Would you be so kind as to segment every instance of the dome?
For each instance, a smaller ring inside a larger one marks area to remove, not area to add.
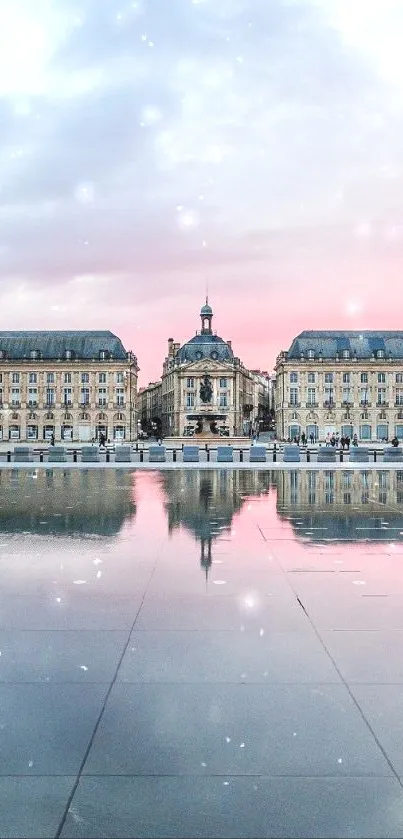
[[[207,302],[201,309],[200,314],[201,316],[206,315],[212,315],[213,313],[213,311],[211,307]]]
[[[180,348],[178,352],[177,357],[181,363],[197,361],[203,359],[207,359],[223,361],[232,361],[234,357],[232,349],[221,337],[211,334],[201,334],[195,336]]]

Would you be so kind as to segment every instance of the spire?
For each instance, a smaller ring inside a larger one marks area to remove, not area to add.
[[[212,322],[213,312],[211,307],[208,302],[208,294],[206,294],[206,303],[202,307],[200,312],[201,322],[202,327],[201,330],[201,334],[212,334]]]

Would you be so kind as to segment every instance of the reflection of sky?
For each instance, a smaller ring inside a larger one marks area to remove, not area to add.
[[[0,291],[3,328],[112,328],[139,357],[142,384],[157,376],[170,333],[182,343],[198,326],[196,316],[208,278],[218,332],[233,339],[236,352],[248,366],[272,367],[277,353],[303,328],[401,327],[394,301],[400,289],[402,244],[401,199],[403,171],[402,128],[403,63],[401,54],[402,4],[393,0],[174,0],[12,0],[2,4],[0,47],[2,233],[0,245],[4,283]],[[287,315],[272,319],[268,337],[266,302]],[[262,301],[246,319],[242,303],[247,298]],[[388,294],[379,295],[379,276],[388,287]]]

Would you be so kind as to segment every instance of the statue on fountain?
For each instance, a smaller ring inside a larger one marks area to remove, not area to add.
[[[211,381],[207,375],[205,375],[201,383],[200,388],[200,398],[203,403],[207,403],[211,402],[212,398],[212,386]]]

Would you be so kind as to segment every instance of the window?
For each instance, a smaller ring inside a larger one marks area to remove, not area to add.
[[[64,383],[67,384],[71,384],[72,380],[72,374],[66,372],[64,375]]]
[[[298,373],[296,372],[291,372],[290,375],[290,382],[295,383],[299,382],[298,381]]]
[[[106,384],[107,380],[107,374],[104,372],[100,372],[98,376],[98,380],[100,384]]]
[[[81,404],[84,405],[88,405],[89,403],[89,394],[90,396],[89,388],[81,388],[80,399]]]
[[[98,391],[98,405],[101,406],[106,406],[107,402],[107,389],[105,388],[99,388]]]
[[[219,400],[219,406],[222,407],[227,407],[227,394],[225,393],[220,393]]]
[[[53,405],[55,401],[55,389],[51,387],[47,387],[46,390],[46,404],[49,405]]]
[[[397,388],[396,391],[395,404],[400,406],[403,405],[403,388]]]
[[[221,377],[219,380],[219,387],[223,389],[226,388],[227,388],[227,378],[225,377]]]
[[[334,403],[334,392],[333,387],[326,387],[325,390],[325,406],[331,407]]]
[[[396,375],[395,379],[396,383],[403,384],[403,373],[396,373]]]
[[[118,383],[119,384],[124,382],[124,377],[123,372],[120,372],[116,373],[116,383]]]
[[[37,373],[29,373],[28,380],[30,385],[31,384],[36,384],[37,382]]]
[[[343,373],[343,384],[349,384],[350,382],[350,373]]]
[[[63,391],[63,401],[65,406],[71,405],[72,403],[72,389],[67,387],[68,388],[65,387]]]
[[[33,350],[29,352],[30,359],[35,360],[39,358],[40,356],[40,355],[39,351],[35,350]]]
[[[328,373],[330,372],[326,373],[325,374],[325,383],[333,383],[333,373]]]
[[[360,393],[360,400],[361,404],[367,404],[369,400],[368,397],[368,388],[361,388]]]
[[[361,373],[360,379],[361,383],[368,383],[368,373]]]
[[[378,373],[378,383],[385,383],[386,381],[386,374],[384,373]]]
[[[307,392],[308,396],[307,403],[308,405],[312,405],[316,403],[316,389],[311,387],[309,387]]]
[[[124,405],[125,398],[124,393],[124,389],[122,388],[116,388],[116,404],[119,405]]]
[[[308,383],[315,383],[315,373],[311,372],[309,372],[308,375]]]
[[[395,425],[395,436],[400,440],[402,440],[403,438],[403,425],[399,424]]]
[[[386,424],[378,424],[377,427],[377,439],[382,441],[383,440],[387,440],[388,438],[388,425]]]
[[[37,399],[38,393],[36,388],[29,388],[28,391],[28,402],[29,406],[36,406],[37,404]]]
[[[54,373],[52,372],[48,372],[46,375],[46,380],[47,384],[54,384]]]
[[[350,392],[350,388],[346,387],[348,388],[343,388],[343,392],[342,399],[343,403],[351,404]]]
[[[348,359],[350,357],[350,353],[349,349],[344,349],[342,352],[342,356],[344,359]]]
[[[292,388],[294,387],[290,388],[290,404],[295,406],[298,402],[298,388]]]
[[[109,352],[106,350],[100,350],[99,355],[99,359],[102,360],[107,360],[109,357]]]
[[[194,407],[194,393],[190,392],[186,394],[186,406],[189,407]]]
[[[378,405],[385,404],[386,400],[386,389],[384,388],[378,388],[377,391],[377,403]]]
[[[384,358],[385,356],[385,351],[382,349],[378,349],[376,353],[376,357],[379,358]]]
[[[194,388],[194,378],[192,377],[188,377],[187,380],[186,386],[189,390],[190,389]]]
[[[66,360],[70,360],[74,358],[74,354],[72,350],[66,348],[64,356]]]
[[[81,376],[81,383],[84,384],[89,383],[89,373],[82,373]]]
[[[12,374],[12,383],[17,384],[19,384],[20,380],[20,374],[17,372],[13,373]]]
[[[12,388],[11,393],[11,404],[14,405],[19,405],[20,399],[20,392],[19,388]]]
[[[311,349],[309,349],[307,353],[307,357],[310,359],[314,359],[315,357],[315,351]]]

